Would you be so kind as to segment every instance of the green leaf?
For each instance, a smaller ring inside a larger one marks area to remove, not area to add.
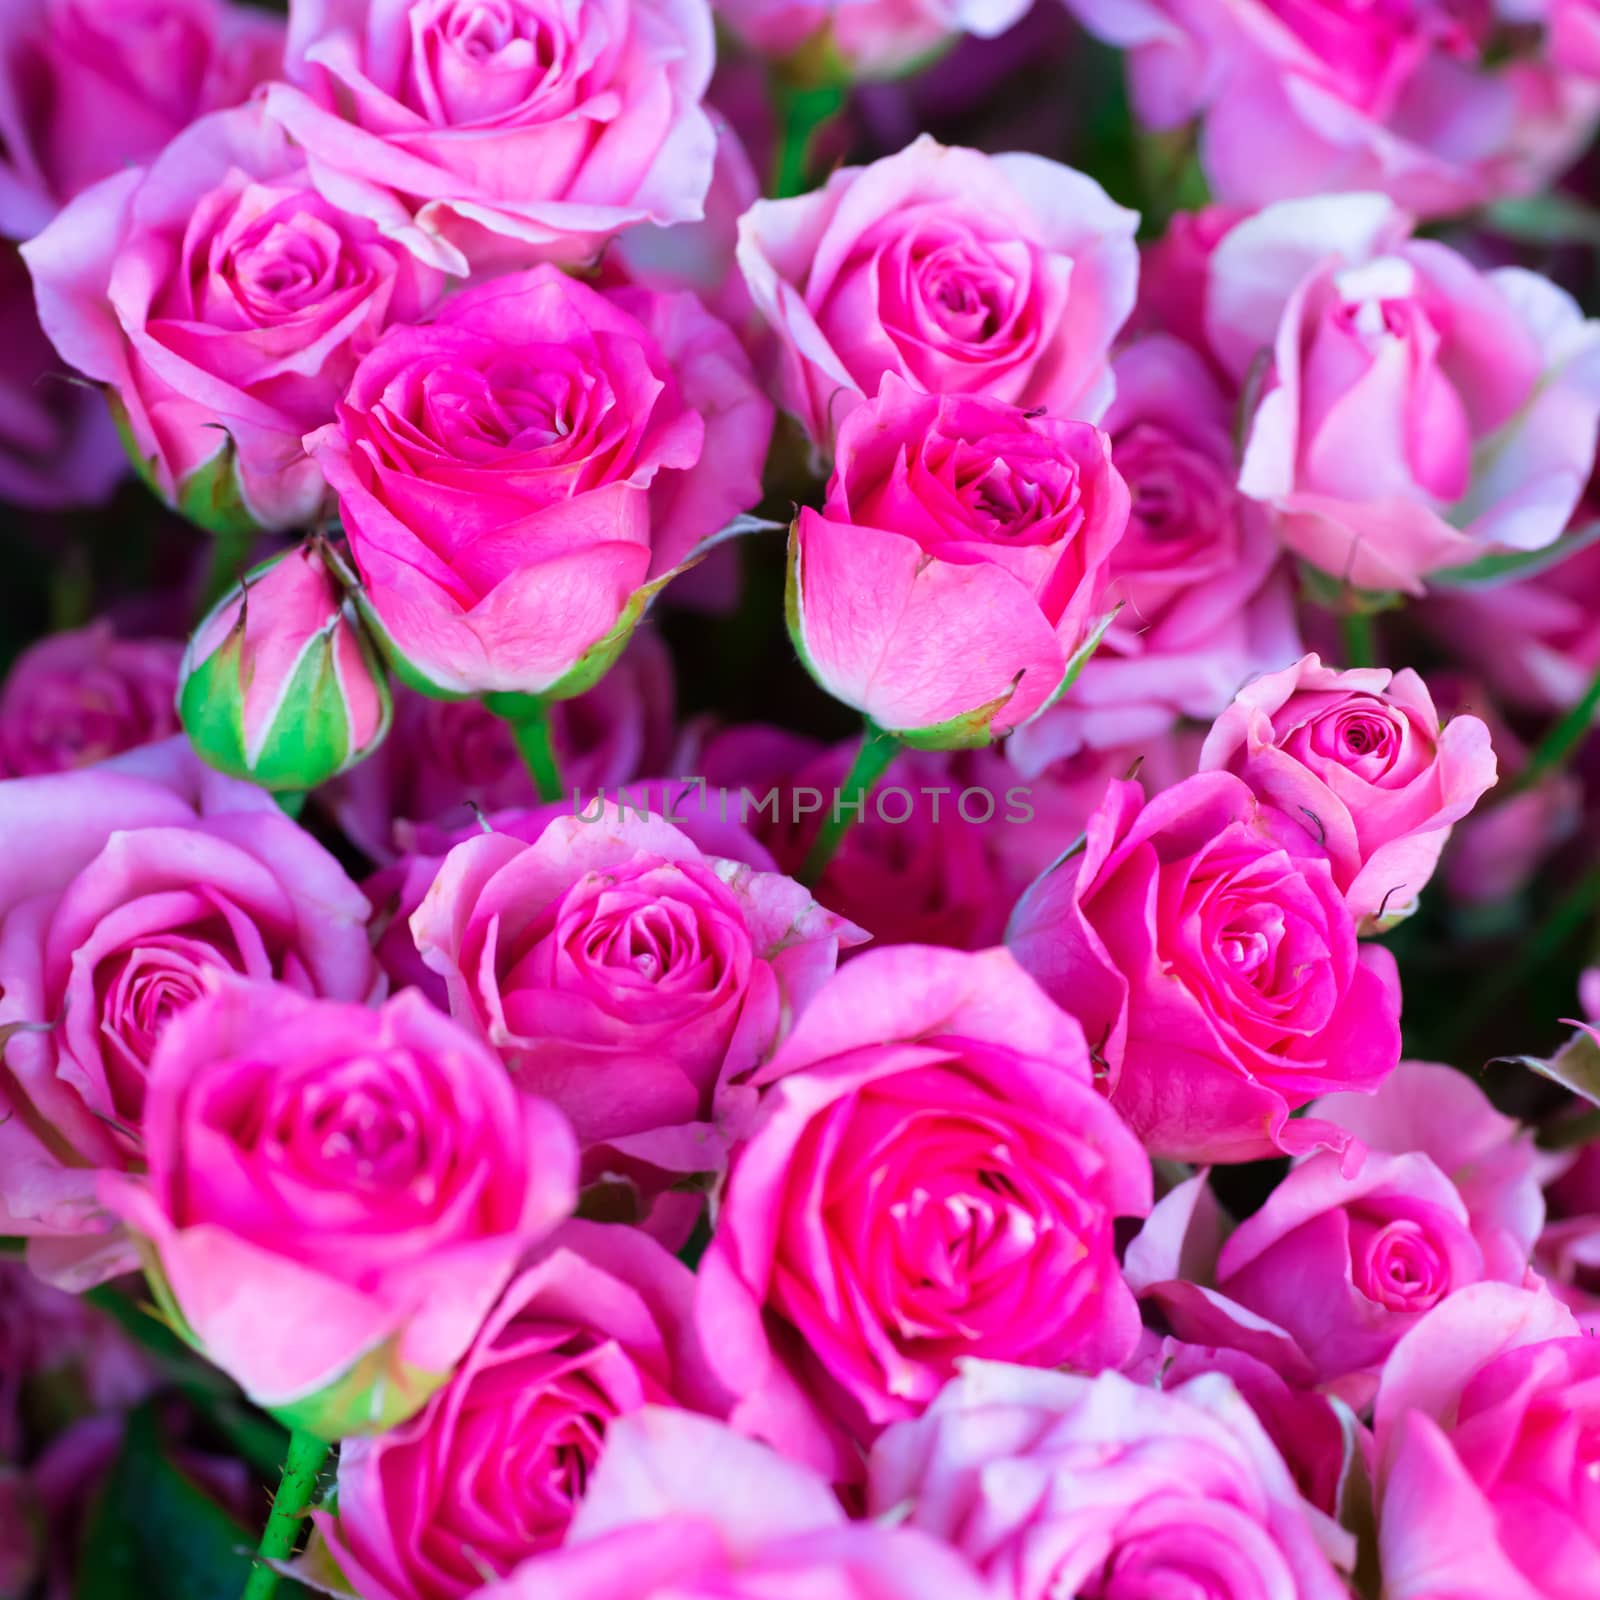
[[[1430,588],[1463,588],[1485,586],[1531,577],[1554,568],[1570,557],[1600,540],[1600,520],[1570,532],[1552,544],[1535,551],[1517,551],[1488,555],[1474,562],[1428,574],[1426,580]]]
[[[129,1413],[123,1444],[91,1516],[83,1543],[74,1600],[197,1600],[237,1600],[248,1577],[253,1535],[182,1473],[163,1454],[152,1408],[147,1405]]]
[[[1594,1105],[1600,1106],[1600,1045],[1585,1031],[1580,1030],[1549,1059],[1526,1056],[1499,1058],[1506,1064],[1519,1065],[1553,1081]]]
[[[1493,230],[1518,241],[1543,245],[1577,243],[1593,247],[1600,246],[1600,213],[1569,197],[1554,192],[1503,199],[1488,208],[1481,219]]]

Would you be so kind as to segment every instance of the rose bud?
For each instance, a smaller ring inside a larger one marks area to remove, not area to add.
[[[179,692],[179,715],[199,755],[218,769],[277,791],[306,791],[341,773],[373,752],[388,730],[392,709],[390,691],[374,647],[315,544],[304,545],[255,569],[199,624],[184,659]]]

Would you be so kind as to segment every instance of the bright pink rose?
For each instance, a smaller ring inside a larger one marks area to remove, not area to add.
[[[482,1589],[482,1600],[682,1600],[695,1595],[730,1600],[977,1600],[986,1593],[963,1559],[921,1532],[880,1524],[850,1524],[829,1486],[806,1470],[714,1422],[682,1411],[648,1407],[613,1424],[605,1453],[564,1548],[526,1562],[506,1580]]]
[[[1398,977],[1389,951],[1359,942],[1326,857],[1296,822],[1262,803],[1231,773],[1201,773],[1146,801],[1137,783],[1115,782],[1088,827],[1084,849],[1040,878],[1018,903],[1007,940],[1025,967],[1078,1018],[1105,1063],[1105,1090],[1153,1154],[1184,1160],[1248,1160],[1280,1150],[1305,1151],[1338,1134],[1328,1123],[1289,1122],[1289,1113],[1322,1092],[1375,1088],[1399,1060]]]
[[[1065,417],[1098,418],[1111,396],[1108,347],[1132,308],[1137,274],[1136,215],[1115,205],[1090,177],[1033,154],[992,155],[940,145],[925,134],[904,150],[867,167],[840,169],[823,188],[795,199],[759,202],[741,219],[738,258],[753,298],[778,343],[778,397],[825,452],[847,414],[876,393],[886,372],[927,393],[984,395]]]
[[[806,667],[829,693],[910,743],[936,748],[981,744],[1031,718],[1068,684],[1100,609],[1108,559],[1127,523],[1129,498],[1104,434],[1088,424],[1038,416],[995,398],[922,395],[889,374],[874,401],[853,411],[839,432],[837,460],[822,513],[802,508],[792,530],[788,606],[790,634]]]
[[[489,1572],[503,1576],[525,1558],[561,1544],[616,1419],[650,1405],[716,1408],[723,1402],[703,1367],[692,1331],[693,1274],[659,1245],[630,1227],[572,1221],[556,1232],[509,1285],[449,1381],[417,1416],[391,1433],[345,1444],[339,1462],[337,1517],[318,1517],[340,1572],[369,1600],[450,1600],[479,1590]]]
[[[98,622],[84,628],[50,635],[20,655],[0,686],[0,779],[72,770],[176,733],[178,724],[174,704],[182,644],[162,639],[118,639],[107,622]]]
[[[1379,1541],[1385,1596],[1397,1600],[1585,1600],[1600,1569],[1600,1505],[1593,1468],[1600,1429],[1600,1341],[1581,1337],[1570,1313],[1548,1294],[1482,1284],[1452,1296],[1415,1327],[1388,1358],[1377,1400],[1375,1423],[1379,1471]]]
[[[1547,52],[1553,65],[1560,70],[1588,79],[1600,79],[1600,10],[1593,0],[1550,0],[1547,6],[1535,5],[1535,10],[1544,12],[1547,30]]]
[[[319,188],[336,204],[373,221],[431,265],[459,276],[476,267],[585,261],[617,230],[642,222],[666,224],[698,220],[710,179],[717,136],[700,103],[710,78],[714,53],[711,14],[703,0],[608,0],[575,8],[542,0],[510,0],[486,13],[467,0],[412,0],[396,6],[362,0],[294,0],[286,71],[291,83],[271,86],[266,107],[306,150]]]
[[[39,232],[65,203],[97,181],[153,157],[196,118],[209,111],[236,105],[280,69],[284,36],[283,21],[251,5],[218,0],[5,0],[0,6],[0,236],[23,240]]]
[[[281,986],[226,980],[169,1026],[152,1061],[144,1133],[145,1177],[105,1176],[103,1198],[145,1241],[160,1296],[175,1309],[181,1330],[258,1403],[325,1438],[386,1430],[413,1413],[451,1374],[526,1248],[568,1215],[574,1199],[576,1153],[570,1130],[550,1105],[520,1091],[491,1053],[413,993],[376,1009],[309,1000]]]
[[[1499,552],[1533,550],[1551,544],[1565,528],[1591,473],[1600,411],[1600,324],[1585,321],[1574,301],[1547,280],[1513,267],[1483,273],[1441,243],[1407,239],[1408,219],[1377,195],[1341,195],[1274,205],[1229,231],[1212,255],[1207,314],[1212,345],[1229,371],[1242,380],[1265,346],[1273,357],[1247,425],[1240,488],[1269,508],[1284,542],[1314,566],[1359,588],[1420,593],[1427,574]]]
[[[984,1362],[970,1362],[920,1420],[898,1424],[878,1439],[869,1466],[869,1510],[884,1515],[904,1513],[908,1524],[952,1545],[978,1568],[995,1600],[1047,1600],[1068,1594],[1087,1600],[1135,1600],[1168,1595],[1204,1600],[1345,1600],[1346,1586],[1336,1570],[1353,1564],[1354,1540],[1303,1499],[1256,1417],[1227,1379],[1205,1374],[1169,1391],[1146,1387],[1110,1371],[1093,1378]]]
[[[5,1232],[73,1243],[34,1256],[40,1267],[89,1281],[133,1264],[128,1250],[103,1237],[109,1224],[96,1199],[95,1168],[126,1169],[142,1154],[147,1074],[154,1048],[173,1016],[200,995],[210,972],[279,981],[305,994],[354,1001],[369,998],[379,981],[366,938],[367,902],[330,854],[280,812],[265,792],[210,772],[180,739],[138,750],[98,768],[0,783],[0,835],[8,841],[0,881],[0,1029],[19,1028],[5,1040],[0,1090],[0,1209]]]
[[[1111,552],[1104,607],[1121,607],[1099,647],[1059,706],[1046,713],[1037,726],[1060,725],[1047,739],[1104,748],[1162,735],[1179,716],[1208,719],[1218,714],[1249,676],[1283,666],[1300,654],[1290,576],[1265,515],[1235,489],[1234,404],[1226,397],[1204,361],[1187,345],[1157,334],[1133,342],[1114,362],[1118,396],[1104,419],[1114,463],[1128,486],[1132,504],[1126,532]]]
[[[314,520],[327,496],[321,473],[302,448],[302,435],[330,420],[360,360],[389,321],[412,321],[432,303],[443,281],[369,223],[338,209],[311,188],[303,158],[254,105],[205,118],[174,140],[147,168],[118,172],[78,198],[23,252],[36,286],[41,323],[65,360],[111,389],[135,462],[160,497],[203,525],[225,531],[246,524],[285,529]]]
[[[690,295],[620,288],[600,293],[548,265],[478,285],[447,301],[430,325],[394,329],[360,366],[334,423],[307,441],[334,488],[369,606],[403,672],[419,686],[446,696],[495,691],[565,697],[591,685],[615,657],[651,596],[738,514],[757,502],[773,415],[735,338]]]
[[[1139,334],[1165,334],[1197,351],[1207,352],[1206,305],[1210,258],[1220,240],[1252,211],[1247,207],[1208,205],[1197,211],[1175,213],[1161,236],[1142,247],[1137,302],[1128,331]]]
[[[760,1080],[766,1088],[760,1121],[734,1161],[700,1276],[699,1323],[709,1358],[736,1400],[733,1422],[845,1481],[860,1475],[859,1447],[890,1422],[919,1414],[964,1357],[985,1356],[1092,1370],[1126,1360],[1139,1338],[1138,1314],[1117,1262],[1114,1222],[1150,1207],[1150,1167],[1129,1131],[1096,1091],[1083,1035],[999,949],[973,954],[902,945],[856,958],[815,999]]]
[[[98,504],[107,499],[128,468],[126,458],[102,398],[88,387],[74,381],[40,327],[27,270],[16,250],[0,245],[0,346],[7,354],[0,372],[0,498],[16,505],[46,510]]]
[[[1201,754],[1201,770],[1229,770],[1242,778],[1259,798],[1302,823],[1326,851],[1352,914],[1365,930],[1376,930],[1411,913],[1431,876],[1451,829],[1496,781],[1496,762],[1486,724],[1472,715],[1455,716],[1443,729],[1427,686],[1411,669],[1334,670],[1313,654],[1247,685],[1215,722]]]

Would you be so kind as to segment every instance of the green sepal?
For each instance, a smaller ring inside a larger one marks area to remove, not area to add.
[[[142,455],[134,437],[126,409],[115,393],[107,390],[108,408],[123,448],[138,477],[155,496],[196,526],[223,537],[240,537],[260,532],[260,524],[245,504],[236,469],[237,452],[231,437],[226,436],[218,451],[178,485],[175,496],[162,487],[155,457]]]
[[[1307,598],[1326,610],[1336,614],[1375,614],[1401,607],[1406,599],[1399,591],[1362,589],[1303,561],[1299,565],[1300,579]]]
[[[1531,551],[1511,551],[1487,555],[1476,561],[1457,567],[1439,570],[1425,575],[1425,583],[1433,589],[1486,587],[1536,576],[1555,567],[1600,539],[1600,520],[1567,533],[1550,545]]]
[[[307,1433],[332,1443],[348,1437],[385,1433],[416,1414],[450,1377],[450,1372],[431,1373],[398,1360],[393,1338],[369,1350],[333,1382],[313,1394],[291,1403],[265,1407],[269,1414],[292,1430]]]

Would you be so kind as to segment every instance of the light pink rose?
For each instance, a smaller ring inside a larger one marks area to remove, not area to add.
[[[283,529],[312,521],[327,498],[322,476],[301,445],[303,435],[329,421],[359,361],[389,322],[414,320],[437,296],[443,279],[365,221],[338,209],[310,187],[303,158],[256,105],[207,117],[176,138],[149,166],[118,172],[79,197],[23,252],[35,282],[41,323],[64,359],[111,390],[136,464],[160,497],[203,525],[226,531],[250,524]]]
[[[167,1028],[152,1063],[144,1133],[145,1177],[104,1176],[102,1196],[144,1240],[160,1297],[174,1309],[181,1331],[264,1407],[326,1438],[387,1429],[413,1413],[449,1376],[525,1250],[571,1212],[577,1154],[569,1128],[550,1105],[520,1091],[491,1052],[413,993],[374,1009],[303,998],[286,987],[224,979]]]
[[[476,285],[446,302],[429,325],[394,329],[360,365],[335,422],[306,441],[335,490],[368,605],[404,677],[438,695],[498,692],[563,698],[590,686],[615,658],[651,596],[758,497],[773,415],[735,338],[688,292],[666,295],[628,288],[597,292],[549,265]]]
[[[1428,574],[1500,552],[1538,550],[1557,539],[1578,503],[1592,468],[1600,406],[1600,325],[1586,320],[1570,297],[1547,280],[1513,267],[1483,273],[1441,243],[1407,238],[1409,220],[1379,195],[1337,195],[1272,206],[1229,231],[1211,256],[1207,311],[1211,343],[1228,370],[1241,380],[1265,347],[1272,359],[1247,425],[1240,488],[1268,508],[1286,545],[1324,572],[1359,588],[1419,593]]]
[[[1117,1264],[1115,1219],[1144,1214],[1150,1203],[1149,1164],[1116,1114],[1096,1092],[1083,1036],[1000,949],[974,954],[902,945],[857,957],[819,995],[760,1079],[766,1086],[760,1121],[735,1158],[699,1275],[698,1320],[708,1357],[736,1400],[733,1423],[845,1482],[860,1475],[859,1448],[892,1421],[918,1415],[965,1356],[986,1356],[1093,1370],[1128,1359],[1139,1339],[1138,1312]]]
[[[1206,306],[1210,259],[1218,243],[1232,228],[1251,214],[1251,207],[1208,205],[1197,211],[1175,213],[1162,234],[1142,247],[1137,302],[1128,331],[1141,335],[1164,334],[1197,351],[1209,355],[1206,328]]]
[[[512,0],[486,13],[465,0],[415,0],[385,7],[366,0],[294,0],[284,83],[269,88],[266,108],[307,151],[315,181],[332,202],[374,222],[433,266],[451,273],[544,260],[584,262],[617,230],[642,222],[669,224],[699,220],[711,173],[717,136],[701,104],[715,57],[710,10],[703,0],[608,0],[575,8],[543,0]]]
[[[1030,719],[1069,683],[1100,611],[1108,560],[1128,521],[1128,494],[1104,434],[1089,424],[1038,416],[995,398],[923,395],[890,374],[873,401],[853,411],[839,431],[837,459],[822,512],[802,508],[791,533],[788,609],[790,634],[807,669],[829,693],[911,744],[940,748],[981,744]]]
[[[1327,1140],[1343,1143],[1331,1124],[1287,1118],[1317,1094],[1347,1088],[1372,1091],[1399,1060],[1398,977],[1389,951],[1359,942],[1326,857],[1296,822],[1257,800],[1231,773],[1201,773],[1146,801],[1136,783],[1115,782],[1088,827],[1084,848],[1037,880],[1013,913],[1008,944],[1045,989],[1075,1014],[1103,1061],[1105,1090],[1153,1154],[1184,1160],[1248,1160],[1280,1150],[1306,1151]]]
[[[79,1287],[134,1263],[96,1198],[96,1169],[125,1169],[141,1158],[147,1075],[154,1048],[173,1016],[197,998],[212,972],[275,980],[305,994],[354,1001],[369,998],[381,982],[367,943],[367,901],[326,850],[281,813],[265,792],[212,773],[179,738],[130,753],[98,768],[0,783],[0,832],[8,842],[0,883],[0,1030],[6,1030],[0,1088],[0,1205],[5,1232],[32,1236],[35,1264]]]
[[[1483,1284],[1451,1296],[1412,1330],[1389,1357],[1377,1401],[1375,1421],[1379,1474],[1379,1544],[1386,1597],[1398,1600],[1582,1600],[1600,1567],[1600,1509],[1592,1466],[1600,1413],[1600,1341],[1580,1336],[1572,1315],[1547,1292]]]
[[[236,105],[280,69],[284,36],[283,21],[251,5],[218,0],[5,0],[0,7],[0,236],[23,240],[37,233],[67,201],[100,180],[152,157],[203,113]]]
[[[1310,653],[1286,669],[1263,676],[1242,689],[1214,724],[1201,754],[1201,770],[1228,770],[1241,777],[1260,798],[1301,823],[1326,850],[1351,913],[1366,930],[1376,930],[1413,912],[1455,822],[1465,816],[1496,780],[1495,756],[1486,724],[1472,715],[1456,716],[1443,727],[1425,683],[1413,670],[1362,669],[1339,671]]]
[[[390,1433],[345,1444],[339,1461],[337,1514],[317,1517],[335,1563],[367,1600],[449,1600],[478,1591],[489,1574],[503,1576],[524,1559],[562,1543],[617,1419],[648,1405],[717,1409],[724,1401],[703,1367],[692,1329],[693,1274],[659,1245],[630,1227],[572,1221],[558,1230],[512,1280],[448,1382],[416,1417]]]
[[[0,779],[72,770],[176,733],[178,726],[174,703],[182,644],[164,639],[119,639],[104,621],[46,637],[20,655],[0,686]]]
[[[613,1424],[595,1479],[575,1519],[566,1547],[526,1562],[507,1579],[480,1591],[485,1600],[674,1600],[715,1595],[721,1600],[917,1600],[983,1600],[985,1591],[962,1558],[921,1532],[875,1523],[849,1523],[830,1487],[808,1471],[714,1422],[682,1411],[650,1406]]]
[[[1098,418],[1111,397],[1108,348],[1133,306],[1137,272],[1136,215],[1119,207],[1086,175],[1033,154],[992,155],[941,146],[925,134],[904,150],[865,167],[840,169],[823,188],[795,199],[757,202],[740,222],[738,258],[753,298],[776,340],[777,394],[824,453],[849,412],[877,393],[885,372],[923,392],[988,396],[1063,417]]]
[[[1353,1564],[1354,1540],[1302,1498],[1261,1425],[1233,1385],[1220,1375],[1203,1375],[1170,1390],[1152,1389],[1110,1371],[1093,1378],[978,1361],[969,1363],[920,1420],[897,1424],[876,1442],[869,1466],[869,1511],[902,1514],[909,1525],[948,1542],[975,1564],[996,1600],[1046,1600],[1065,1594],[1088,1600],[1136,1600],[1170,1593],[1210,1600],[1273,1596],[1283,1600],[1344,1600],[1347,1590],[1338,1571]]]
[[[39,325],[30,278],[18,252],[0,246],[0,343],[7,355],[0,373],[0,498],[24,507],[46,510],[98,504],[107,499],[127,469],[126,458],[103,400],[88,387],[74,381]]]
[[[1236,491],[1232,429],[1235,409],[1198,353],[1173,339],[1155,335],[1135,341],[1114,362],[1118,396],[1104,419],[1115,466],[1127,483],[1132,505],[1126,531],[1110,554],[1104,608],[1122,607],[1067,695],[1022,737],[1075,746],[1115,747],[1162,735],[1178,717],[1214,718],[1249,676],[1284,666],[1300,653],[1289,572],[1264,513]]]

